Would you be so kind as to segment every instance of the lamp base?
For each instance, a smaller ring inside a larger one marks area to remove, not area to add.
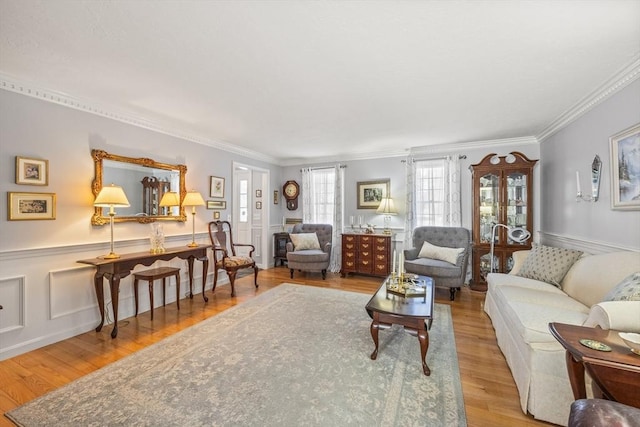
[[[186,246],[189,247],[198,247],[199,245],[197,243],[193,242],[191,243],[190,243]]]
[[[120,255],[112,252],[107,255],[102,256],[99,258],[106,259],[116,259],[120,258]]]

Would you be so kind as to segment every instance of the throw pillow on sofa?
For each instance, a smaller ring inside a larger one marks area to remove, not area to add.
[[[517,274],[518,276],[541,281],[548,283],[560,288],[560,283],[573,264],[581,257],[582,251],[547,246],[534,243],[531,251],[525,260],[522,267]]]
[[[603,301],[640,301],[640,271],[629,275],[607,293],[603,299]]]
[[[429,243],[425,240],[418,255],[419,258],[426,258],[435,259],[447,262],[451,264],[456,265],[458,256],[464,251],[464,248],[453,248],[436,246]]]
[[[295,234],[290,234],[290,238],[294,246],[294,250],[303,250],[320,249],[318,238],[316,233],[297,233]]]

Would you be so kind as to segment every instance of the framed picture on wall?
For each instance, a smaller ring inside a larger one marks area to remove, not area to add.
[[[206,203],[207,209],[226,209],[226,201],[218,201],[208,200]]]
[[[213,219],[215,220],[219,220],[220,218],[220,211],[214,211],[213,214]]]
[[[16,178],[15,180],[16,184],[37,185],[41,185],[43,186],[48,185],[48,160],[30,158],[17,156],[15,169],[16,173]]]
[[[212,176],[210,178],[210,197],[223,198],[224,196],[224,191],[225,179],[220,177]]]
[[[640,210],[640,125],[639,123],[610,137],[611,179],[611,207],[615,210]]]
[[[383,197],[386,198],[390,191],[390,179],[381,179],[379,180],[357,182],[357,209],[377,209]]]
[[[56,217],[56,193],[50,193],[14,192],[8,192],[8,220],[54,220]]]

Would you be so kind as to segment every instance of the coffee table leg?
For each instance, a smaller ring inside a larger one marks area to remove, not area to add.
[[[376,312],[374,312],[373,319],[370,328],[371,335],[373,339],[375,346],[375,348],[370,357],[372,360],[376,360],[378,351],[378,347],[379,341],[378,341],[379,319],[379,314]]]
[[[424,321],[422,321],[422,327],[418,329],[418,337],[420,345],[421,353],[421,359],[422,363],[423,371],[426,376],[430,376],[430,369],[426,362],[426,356],[429,344],[429,338],[427,330],[424,327]]]

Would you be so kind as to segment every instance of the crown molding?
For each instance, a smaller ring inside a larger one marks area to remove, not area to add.
[[[60,92],[36,86],[0,72],[0,89],[20,94],[99,116],[185,140],[204,145],[252,159],[274,164],[278,163],[279,159],[265,154],[243,148],[223,141],[196,136],[182,130],[165,126],[147,119],[129,111],[124,111],[112,106],[101,104],[91,100],[82,99]]]
[[[596,106],[609,97],[633,82],[640,77],[640,54],[636,54],[631,62],[620,70],[589,94],[580,100],[578,103],[562,114],[545,128],[536,138],[542,142]]]

